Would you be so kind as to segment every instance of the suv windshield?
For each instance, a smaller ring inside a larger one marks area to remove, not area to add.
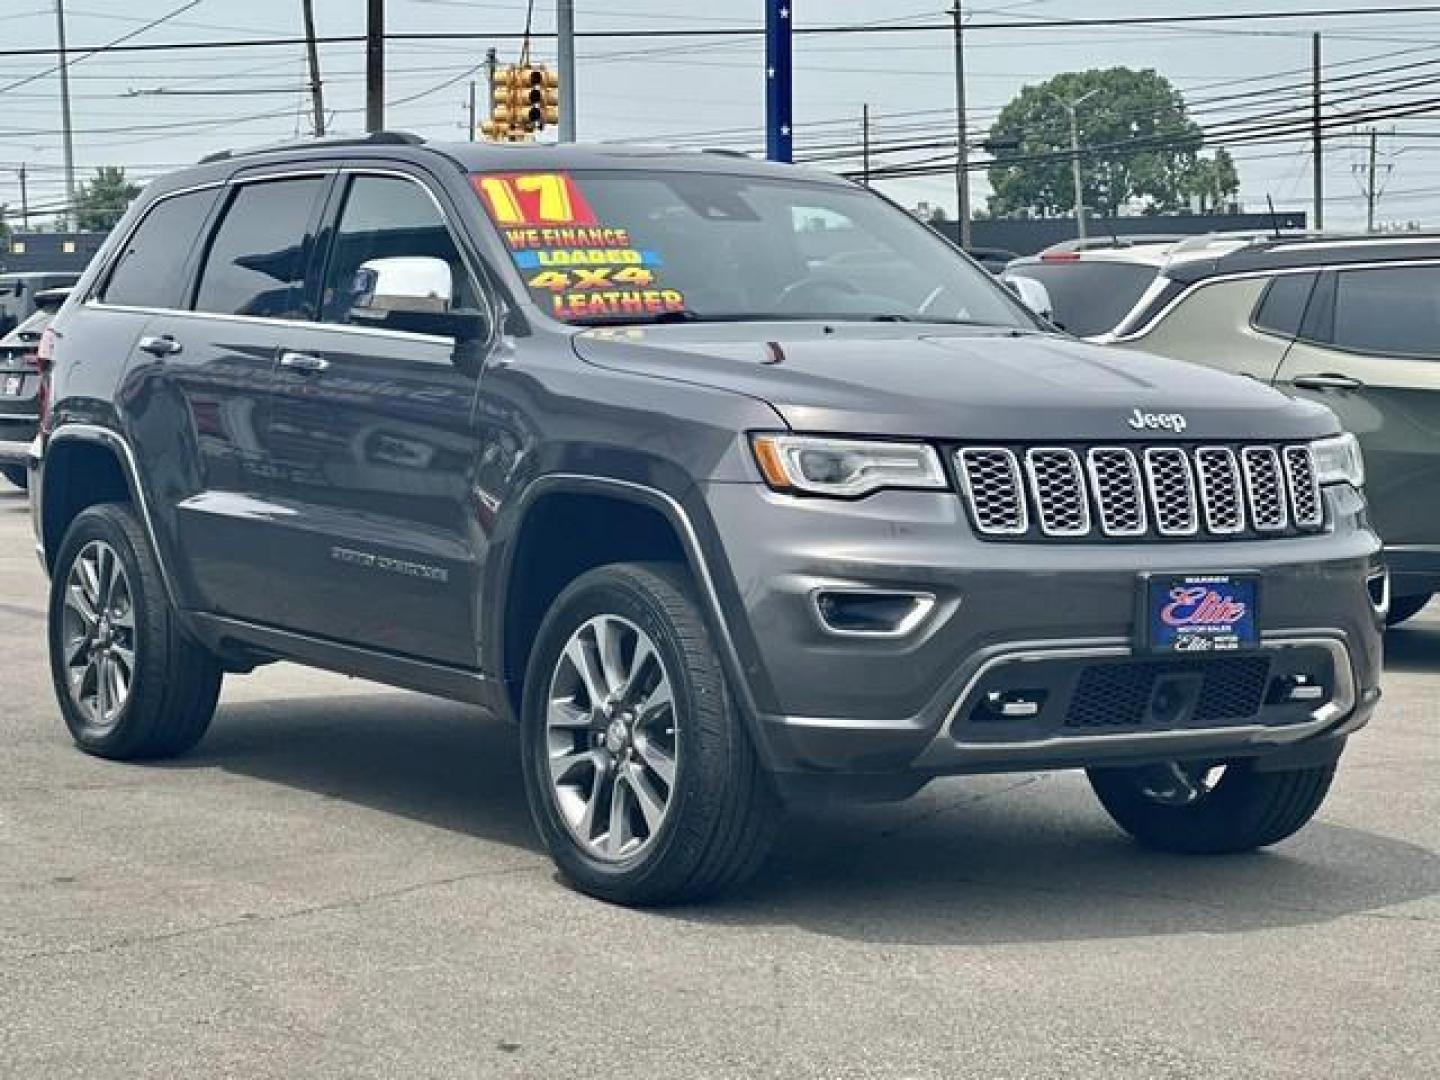
[[[805,319],[961,322],[1034,330],[1037,324],[988,274],[970,264],[929,228],[869,192],[842,184],[713,173],[598,170],[573,172],[482,174],[471,178],[536,303],[559,320],[580,325],[651,321]]]
[[[1009,276],[1031,278],[1045,285],[1051,300],[1055,322],[1074,335],[1085,337],[1106,333],[1115,329],[1134,308],[1159,273],[1154,266],[1105,260],[1026,263],[1009,271]]]

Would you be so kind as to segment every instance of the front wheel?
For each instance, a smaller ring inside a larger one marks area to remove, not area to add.
[[[542,624],[529,664],[522,708],[522,750],[527,796],[539,832],[563,875],[582,891],[611,902],[642,905],[698,900],[740,883],[758,868],[773,837],[779,805],[730,695],[722,668],[683,573],[663,564],[619,564],[583,574],[559,596]]]
[[[1089,770],[1090,783],[1103,806],[1118,825],[1146,847],[1183,854],[1222,854],[1248,851],[1274,844],[1296,833],[1312,819],[1328,793],[1336,766],[1273,772],[1258,772],[1250,762],[1209,764],[1172,763],[1142,768]]]
[[[7,465],[0,467],[0,474],[13,485],[23,490],[28,490],[28,470],[22,466]]]

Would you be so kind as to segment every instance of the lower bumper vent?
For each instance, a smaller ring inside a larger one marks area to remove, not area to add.
[[[1080,674],[1064,720],[1067,727],[1084,729],[1138,727],[1150,722],[1171,726],[1178,724],[1213,725],[1247,720],[1259,713],[1264,703],[1272,661],[1269,656],[1254,655],[1211,659],[1198,664],[1194,661],[1123,661],[1089,666]]]

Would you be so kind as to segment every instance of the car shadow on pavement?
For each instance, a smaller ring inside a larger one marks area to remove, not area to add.
[[[465,706],[411,694],[383,693],[223,703],[206,738],[194,752],[162,768],[212,768],[303,790],[538,853],[540,846],[531,827],[521,780],[515,766],[519,754],[515,730]]]
[[[768,863],[750,886],[713,904],[671,910],[662,917],[738,926],[792,925],[826,935],[877,942],[950,944],[1121,938],[1142,935],[1235,932],[1323,923],[1345,916],[1414,917],[1385,910],[1440,893],[1440,857],[1418,845],[1321,821],[1272,851],[1230,858],[1187,859],[1146,852],[1124,838],[1102,813],[1081,777],[1071,773],[941,780],[907,803],[885,806],[840,804],[791,811]],[[169,767],[209,768],[309,791],[533,852],[538,851],[516,765],[518,749],[514,730],[464,707],[398,692],[225,704],[197,753]]]
[[[1433,606],[1420,616],[1388,631],[1385,638],[1385,663],[1387,672],[1412,673],[1429,673],[1440,672],[1440,619],[1430,613],[1438,610]]]

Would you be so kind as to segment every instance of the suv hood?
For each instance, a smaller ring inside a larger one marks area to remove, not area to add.
[[[1184,416],[1183,439],[1307,439],[1339,432],[1338,422],[1324,406],[1292,399],[1257,381],[1147,354],[1110,349],[1054,334],[970,327],[775,322],[598,328],[577,333],[573,345],[582,359],[597,366],[725,389],[766,401],[797,431],[983,441],[1160,441],[1178,438],[1172,427],[1134,428],[1135,413]]]

